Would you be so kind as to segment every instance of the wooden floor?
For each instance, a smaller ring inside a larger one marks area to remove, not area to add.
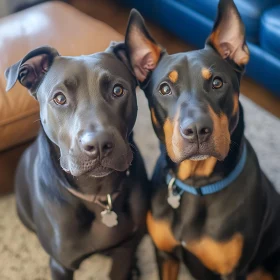
[[[87,14],[106,23],[111,26],[121,34],[125,34],[126,25],[129,13],[129,9],[121,6],[117,0],[69,0],[70,4]],[[250,78],[245,77],[242,82],[241,87],[241,92],[256,103],[280,118],[280,99],[275,97],[273,94],[260,85],[259,85]],[[166,48],[169,53],[183,52],[192,49],[192,47],[160,27],[148,21],[147,25],[152,34],[160,44]]]

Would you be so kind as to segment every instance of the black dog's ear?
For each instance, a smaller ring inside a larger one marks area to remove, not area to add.
[[[126,54],[128,57],[131,66],[136,77],[139,82],[144,82],[148,75],[150,71],[154,70],[156,67],[161,55],[164,50],[159,46],[151,36],[146,28],[144,20],[138,11],[132,8],[129,19],[125,38]]]
[[[13,87],[17,80],[25,87],[29,90],[32,95],[35,96],[38,85],[41,83],[42,79],[49,69],[52,63],[54,58],[59,55],[56,49],[52,48],[48,46],[44,46],[34,50],[30,52],[21,60],[7,69],[5,72],[5,77],[7,81],[6,91],[8,91]]]
[[[233,0],[220,0],[218,8],[218,15],[216,20],[211,34],[208,39],[206,43],[210,45],[221,55],[223,59],[229,59],[233,61],[238,65],[242,67],[248,63],[249,59],[249,51],[245,41],[245,28],[235,4],[234,4]]]

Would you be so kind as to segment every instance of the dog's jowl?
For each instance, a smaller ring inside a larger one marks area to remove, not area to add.
[[[114,44],[104,52],[86,56],[70,57],[60,56],[56,50],[50,47],[41,47],[30,52],[20,61],[6,70],[7,91],[19,80],[40,103],[40,116],[42,127],[36,140],[23,155],[17,171],[16,180],[16,196],[18,213],[22,221],[28,228],[36,233],[43,247],[50,256],[50,263],[52,279],[73,279],[74,272],[85,258],[95,253],[105,253],[112,257],[112,268],[110,274],[110,279],[122,280],[131,278],[135,250],[145,230],[147,176],[141,156],[134,148],[132,133],[137,114],[137,107],[135,90],[137,82],[130,70],[118,57],[122,55],[124,43]]]
[[[161,155],[157,163],[153,178],[153,194],[151,200],[151,207],[147,220],[148,230],[158,250],[159,273],[162,279],[173,280],[177,279],[179,261],[183,262],[195,278],[200,280],[219,279],[280,279],[280,196],[261,170],[255,152],[244,135],[244,123],[242,107],[239,102],[240,82],[249,58],[249,51],[245,41],[245,28],[233,0],[221,0],[218,9],[218,16],[204,49],[170,55],[152,38],[146,28],[142,17],[137,11],[133,10],[130,17],[125,40],[128,58],[131,66],[148,100],[154,130],[161,142]]]

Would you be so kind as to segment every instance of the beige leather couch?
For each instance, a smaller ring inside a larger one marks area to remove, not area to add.
[[[42,45],[49,45],[54,47],[63,55],[77,55],[88,54],[104,50],[108,46],[111,41],[118,41],[122,40],[122,36],[105,24],[87,16],[78,11],[74,8],[62,2],[49,2],[7,17],[0,20],[0,194],[11,191],[13,187],[13,179],[16,166],[21,154],[24,150],[36,136],[40,125],[39,116],[39,109],[37,101],[30,96],[25,88],[18,83],[8,94],[5,90],[6,85],[4,75],[5,69],[19,60],[31,50]]]

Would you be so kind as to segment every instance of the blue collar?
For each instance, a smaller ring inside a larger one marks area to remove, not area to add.
[[[170,185],[178,187],[182,191],[178,194],[180,195],[184,194],[183,193],[183,192],[187,192],[192,194],[194,195],[198,195],[202,196],[215,193],[220,191],[225,188],[229,185],[239,176],[243,169],[245,165],[247,156],[247,148],[245,143],[244,146],[242,154],[240,159],[238,163],[232,172],[225,178],[215,183],[211,184],[198,188],[189,185],[184,183],[180,180],[175,178],[168,173],[166,177],[167,184]]]

